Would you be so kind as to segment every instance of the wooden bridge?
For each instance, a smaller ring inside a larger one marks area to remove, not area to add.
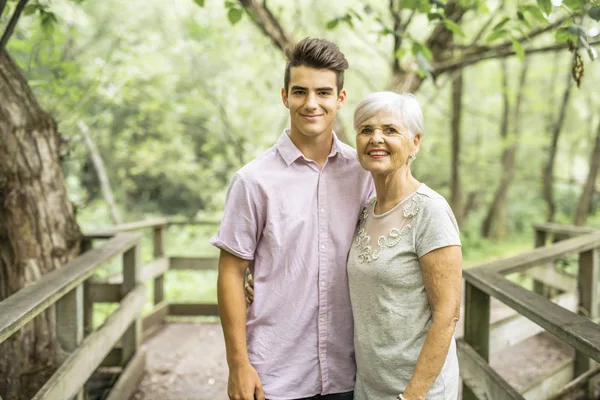
[[[171,316],[218,316],[216,304],[177,304],[165,299],[164,276],[171,270],[204,270],[217,268],[216,258],[167,257],[165,237],[169,226],[179,223],[164,218],[121,225],[86,234],[85,252],[66,266],[49,274],[0,303],[0,344],[48,307],[55,307],[59,368],[33,399],[70,399],[99,398],[113,400],[134,399],[225,399],[227,373],[222,333],[218,323],[173,323]],[[550,224],[535,225],[536,248],[531,251],[464,270],[463,319],[457,331],[463,399],[565,399],[574,394],[586,393],[588,399],[598,399],[600,348],[600,230]],[[86,395],[91,383],[103,371],[118,371],[118,378],[99,396]],[[102,265],[118,257],[122,258],[122,273],[100,282],[92,276]],[[118,303],[118,307],[97,330],[92,323],[94,303]],[[141,260],[141,230],[153,230],[153,259],[144,266]],[[568,274],[555,266],[557,262],[568,258],[578,264],[578,274]],[[153,281],[153,307],[150,313],[141,314],[146,301],[146,284]],[[528,290],[510,280],[515,274],[533,279],[533,291]]]

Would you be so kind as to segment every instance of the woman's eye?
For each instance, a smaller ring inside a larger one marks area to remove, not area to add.
[[[363,134],[369,134],[371,133],[371,129],[367,128],[363,128],[365,129],[362,129],[360,133]]]
[[[397,131],[393,128],[388,128],[386,131],[387,134],[392,135],[397,133]]]

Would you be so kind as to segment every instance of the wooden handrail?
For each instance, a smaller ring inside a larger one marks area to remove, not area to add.
[[[535,230],[558,235],[570,237],[581,236],[579,235],[590,233],[599,232],[600,230],[594,228],[560,224],[554,223],[540,223],[532,225]]]
[[[571,312],[535,293],[529,291],[512,282],[493,270],[481,267],[462,271],[466,281],[485,293],[496,298],[543,328],[561,340],[600,363],[600,330],[598,325],[589,319]]]
[[[72,398],[84,384],[128,328],[141,312],[146,300],[145,293],[145,286],[140,283],[135,286],[133,290],[126,295],[117,309],[111,314],[100,328],[85,339],[59,368],[34,397],[33,400],[59,400]]]
[[[600,231],[594,231],[594,233],[585,234],[569,239],[564,240],[547,246],[542,247],[510,257],[489,262],[469,268],[469,272],[475,269],[482,269],[495,272],[504,275],[521,271],[533,266],[542,264],[556,260],[569,253],[576,253],[587,251],[595,248],[600,247]]]
[[[104,239],[112,237],[118,233],[149,228],[153,228],[170,224],[168,218],[153,218],[155,219],[150,219],[121,224],[101,229],[86,231],[83,235],[90,239]]]
[[[9,297],[0,303],[0,344],[24,325],[92,275],[97,268],[104,262],[128,250],[138,244],[141,239],[141,235],[137,233],[124,233],[116,236],[102,246],[84,253],[63,267],[47,274],[32,284]]]

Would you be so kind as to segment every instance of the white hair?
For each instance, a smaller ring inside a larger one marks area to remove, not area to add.
[[[398,113],[409,132],[411,138],[418,134],[423,134],[424,124],[421,107],[418,101],[414,95],[409,93],[399,93],[391,91],[383,91],[369,94],[361,100],[355,109],[354,116],[354,129],[358,132],[359,126],[379,112],[384,111],[394,113]]]

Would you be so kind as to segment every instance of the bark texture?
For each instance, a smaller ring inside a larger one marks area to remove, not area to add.
[[[60,159],[61,139],[54,120],[38,104],[22,73],[6,52],[0,52],[0,147],[0,301],[6,298],[35,281],[45,274],[67,263],[78,254],[81,234],[75,220],[73,207],[68,201]],[[0,395],[5,399],[30,399],[55,369],[55,312],[50,308],[0,345]]]

